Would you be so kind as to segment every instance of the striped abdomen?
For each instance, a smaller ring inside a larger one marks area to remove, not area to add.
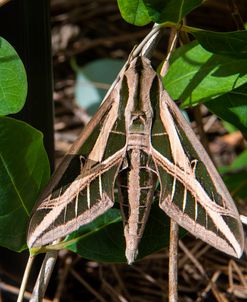
[[[123,218],[125,241],[126,239],[126,251],[125,253],[129,263],[133,262],[137,255],[138,249],[138,244],[143,234],[146,221],[147,221],[150,210],[152,204],[156,181],[157,177],[153,170],[153,163],[149,155],[137,146],[128,150],[125,162],[123,163],[122,170],[119,175],[118,179],[119,187],[119,191],[120,205]]]

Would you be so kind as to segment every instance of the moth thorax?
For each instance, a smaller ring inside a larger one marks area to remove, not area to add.
[[[150,140],[148,136],[144,133],[130,133],[128,139],[128,149],[136,148],[140,147],[141,148],[148,148],[148,147],[150,144]]]

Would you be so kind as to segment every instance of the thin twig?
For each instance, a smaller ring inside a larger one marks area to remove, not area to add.
[[[184,252],[195,266],[201,274],[201,275],[206,277],[207,276],[205,271],[203,267],[199,262],[187,248],[183,243],[182,241],[179,241],[179,246]]]
[[[131,297],[122,279],[122,277],[121,277],[117,268],[115,264],[111,265],[111,268],[116,278],[116,279],[118,282],[120,288],[127,298],[129,302],[130,300],[131,302]]]
[[[178,298],[177,285],[177,269],[178,265],[177,261],[178,238],[178,230],[179,228],[176,222],[172,219],[170,219],[170,234],[169,255],[169,267],[168,288],[169,302],[177,302]],[[169,66],[169,62],[171,55],[174,50],[175,49],[178,36],[178,31],[176,30],[171,32],[170,44],[169,47],[168,52],[161,69],[160,76],[164,77],[168,70]]]
[[[21,285],[18,297],[17,302],[22,302],[24,297],[26,287],[28,279],[32,266],[33,262],[35,257],[33,256],[29,256],[28,261],[26,266],[25,271],[23,276]]]
[[[136,266],[131,266],[131,270],[132,269],[137,272],[139,273],[137,274],[145,280],[147,280],[147,282],[152,284],[153,285],[158,287],[162,290],[164,289],[164,285],[159,281],[157,280],[149,274],[148,273],[144,273],[144,271]]]
[[[200,293],[200,297],[197,298],[196,302],[199,302],[204,301],[204,300],[206,297],[209,291],[212,290],[212,287],[217,280],[221,274],[221,272],[220,271],[216,271],[213,275],[211,279],[209,280],[208,284],[201,294]]]
[[[197,127],[199,134],[200,140],[202,144],[206,150],[210,157],[213,162],[213,157],[209,148],[209,145],[207,137],[205,133],[204,126],[202,122],[201,106],[199,105],[193,108],[195,121],[196,121]]]
[[[240,282],[242,283],[244,288],[247,289],[247,283],[243,275],[243,274],[238,266],[234,260],[230,260],[228,266],[228,270],[229,288],[229,292],[232,292],[234,288],[233,273],[233,269],[234,269],[239,278]]]
[[[102,281],[104,287],[107,291],[107,293],[111,296],[111,300],[113,301],[120,302],[128,302],[128,300],[122,295],[113,287],[104,279]]]
[[[78,281],[90,292],[100,301],[103,302],[107,302],[107,300],[106,300],[89,285],[74,269],[71,269],[70,272],[75,278]]]
[[[8,284],[5,283],[1,281],[0,284],[0,292],[4,292],[3,291],[16,295],[17,297],[20,291],[20,289],[12,285]],[[29,300],[31,297],[31,293],[29,291],[25,291],[24,294],[24,298]],[[45,299],[41,302],[52,302],[51,300]],[[2,301],[0,297],[0,301],[2,302],[3,300]]]
[[[175,49],[178,37],[178,33],[177,29],[173,28],[171,29],[171,33],[169,41],[168,52],[166,57],[163,63],[160,73],[160,74],[163,78],[166,74],[168,70],[169,66],[169,62],[171,55],[174,50]]]
[[[47,287],[56,262],[58,252],[56,251],[52,251],[47,253],[46,254],[42,264],[39,274],[37,278],[36,283],[33,290],[32,297],[29,302],[41,302],[45,294],[46,290]]]
[[[204,244],[202,241],[197,241],[196,244],[192,245],[194,246],[190,248],[190,253],[194,255],[195,254],[197,254],[200,249]],[[184,266],[188,259],[188,256],[185,252],[181,258],[180,257],[179,266],[177,267],[181,268],[184,267]]]
[[[213,275],[213,276],[209,281],[209,283],[211,287],[212,292],[218,302],[228,302],[228,299],[226,299],[225,295],[217,289],[216,282],[220,275],[221,274],[220,271],[216,271]]]
[[[59,282],[55,295],[53,302],[59,302],[61,298],[65,282],[72,264],[72,258],[70,257],[66,257],[65,262],[65,267],[64,267],[59,279],[60,279]]]
[[[230,9],[233,12],[231,13],[234,21],[238,30],[243,30],[245,28],[243,19],[239,11],[239,9],[235,1],[236,0],[228,0],[228,5]]]
[[[177,268],[178,238],[178,224],[172,219],[170,219],[170,235],[169,256],[169,278],[168,282],[169,302],[176,302],[178,301],[177,282]]]
[[[217,116],[215,115],[211,115],[207,121],[204,125],[203,127],[205,132],[207,133],[209,130],[213,125],[216,121],[217,120]]]

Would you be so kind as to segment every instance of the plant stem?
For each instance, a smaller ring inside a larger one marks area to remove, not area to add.
[[[17,302],[22,302],[23,300],[26,287],[28,279],[32,266],[35,256],[29,256],[28,261],[26,265],[26,266],[22,280],[21,286],[19,292]]]
[[[132,51],[131,56],[134,57],[139,55],[149,57],[158,41],[160,37],[160,32],[162,28],[163,27],[159,24],[154,24],[153,28],[152,29],[144,38],[136,48]]]
[[[106,99],[107,99],[117,83],[125,71],[130,59],[131,59],[139,55],[145,56],[149,56],[159,38],[159,34],[162,28],[162,25],[158,24],[155,23],[151,31],[144,38],[131,52],[129,56],[129,58],[125,63],[115,80],[107,92],[101,104],[103,104]]]
[[[178,224],[172,219],[170,219],[170,235],[169,256],[169,280],[168,284],[169,302],[177,302],[178,300],[177,285],[177,269],[178,265],[177,261],[178,247]]]
[[[51,275],[53,271],[54,265],[55,265],[58,253],[57,251],[51,251],[46,254],[44,259],[38,276],[35,284],[30,302],[41,302],[45,294]]]

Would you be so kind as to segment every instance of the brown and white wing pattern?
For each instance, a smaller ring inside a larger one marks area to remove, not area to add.
[[[164,91],[160,93],[159,101],[156,104],[156,114],[152,132],[152,148],[151,152],[158,172],[161,190],[160,195],[160,206],[165,212],[169,216],[173,219],[181,226],[197,237],[208,243],[218,249],[236,257],[240,257],[242,253],[244,242],[243,229],[238,212],[231,197],[209,157],[194,133],[181,113],[167,93]]]
[[[28,247],[38,247],[46,245],[60,238],[62,238],[98,217],[112,207],[114,202],[114,189],[115,181],[117,176],[126,151],[126,138],[124,130],[124,123],[119,112],[125,112],[122,108],[123,104],[119,103],[119,90],[117,85],[110,96],[112,100],[110,105],[84,143],[78,150],[76,155],[73,156],[62,178],[49,195],[41,198],[33,212],[28,233]]]

